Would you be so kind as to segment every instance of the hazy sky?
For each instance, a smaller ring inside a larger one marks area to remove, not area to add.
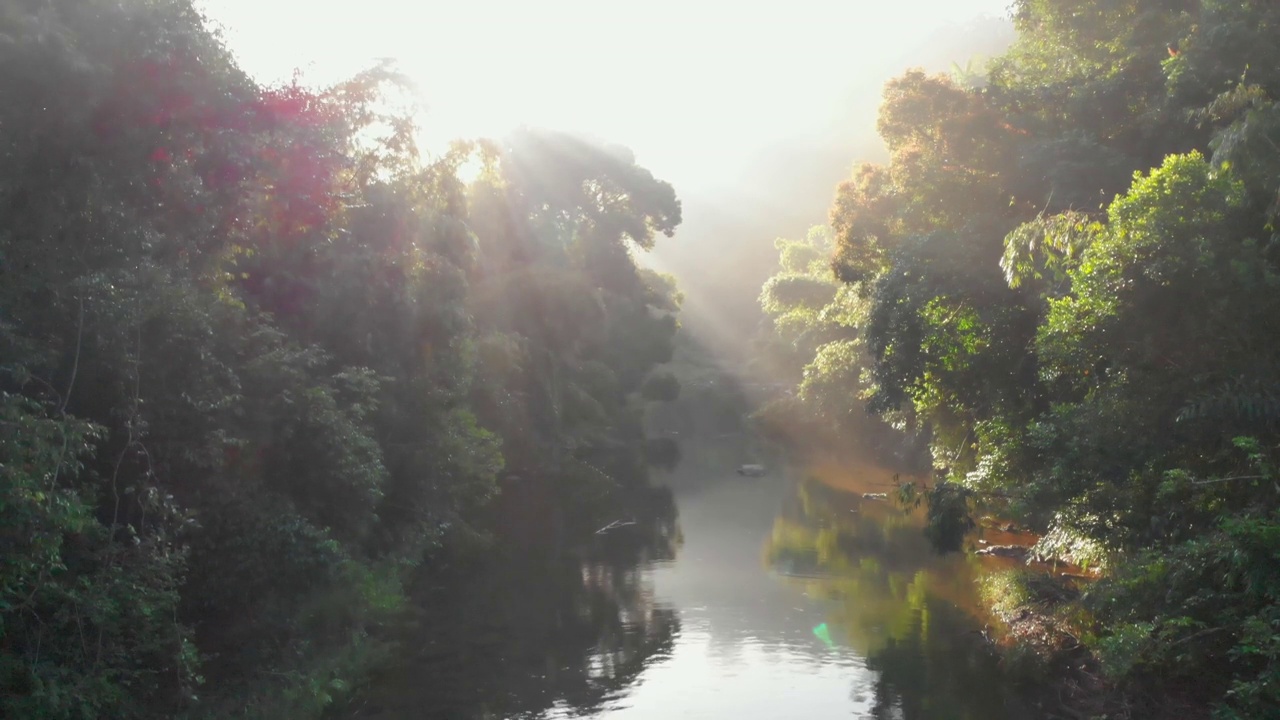
[[[804,0],[727,2],[723,0],[649,0],[623,3],[604,0],[475,0],[408,2],[393,0],[283,2],[278,0],[203,0],[206,13],[220,25],[244,68],[263,82],[284,80],[298,67],[308,81],[323,84],[348,76],[384,57],[394,58],[419,87],[429,112],[424,125],[435,138],[502,134],[518,124],[582,131],[635,149],[640,163],[685,192],[732,186],[751,158],[766,148],[820,133],[838,115],[851,92],[862,92],[911,60],[909,53],[938,28],[982,15],[1004,15],[1010,0]]]

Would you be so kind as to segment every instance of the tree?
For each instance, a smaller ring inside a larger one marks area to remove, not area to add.
[[[329,88],[311,88],[300,80],[266,88],[249,81],[188,1],[56,2],[0,10],[0,87],[12,101],[0,109],[0,209],[0,534],[14,541],[0,564],[0,714],[25,717],[316,717],[367,668],[379,643],[369,632],[406,602],[405,585],[457,535],[481,535],[504,467],[566,470],[546,475],[579,525],[595,522],[588,512],[640,500],[645,464],[637,406],[627,398],[670,352],[679,292],[668,279],[639,273],[629,253],[673,232],[681,214],[673,189],[636,165],[628,152],[567,136],[523,133],[507,143],[460,144],[439,158],[424,159],[413,146],[413,119],[386,113],[381,98],[399,76],[383,65]],[[471,188],[457,176],[460,164],[478,156],[490,172]]]
[[[941,545],[958,548],[974,511],[1003,513],[1041,532],[1038,554],[1107,570],[1091,601],[1087,643],[1113,681],[1138,695],[1196,677],[1199,703],[1216,703],[1222,718],[1275,714],[1275,663],[1265,632],[1270,585],[1234,580],[1269,571],[1264,549],[1275,522],[1274,466],[1280,374],[1274,341],[1277,195],[1280,173],[1274,47],[1264,39],[1280,19],[1270,3],[1024,0],[1013,8],[1019,37],[1009,52],[989,63],[986,77],[965,86],[912,71],[888,84],[878,127],[891,153],[887,166],[862,166],[838,189],[831,220],[837,238],[831,265],[844,286],[834,293],[803,269],[813,254],[793,249],[761,296],[778,332],[795,348],[794,368],[808,362],[799,399],[828,407],[855,406],[858,398],[895,425],[926,436],[938,480],[929,499],[929,533]],[[829,344],[812,341],[812,329],[832,298],[858,298],[849,335]],[[1206,573],[1224,573],[1211,601],[1189,589]]]

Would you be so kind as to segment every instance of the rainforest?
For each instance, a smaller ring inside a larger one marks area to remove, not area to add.
[[[626,141],[530,124],[496,135],[426,142],[431,119],[403,102],[415,81],[388,59],[333,83],[258,80],[200,4],[185,0],[6,0],[0,7],[0,713],[13,718],[744,718],[1280,718],[1280,5],[1270,0],[1020,0],[949,52],[950,70],[911,57],[877,90],[876,141],[865,153],[819,146],[845,178],[815,191],[777,176],[776,203],[830,210],[787,223],[704,221],[702,197],[654,174]]]

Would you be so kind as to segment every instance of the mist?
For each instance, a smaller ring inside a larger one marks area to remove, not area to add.
[[[829,718],[1280,717],[1280,233],[1280,3],[1203,0],[792,0],[730,5],[722,0],[469,0],[463,1],[22,0],[0,14],[0,361],[0,717],[619,720]]]
[[[730,11],[718,3],[657,2],[639,6],[593,4],[567,0],[528,5],[497,0],[475,3],[428,3],[410,12],[381,2],[368,3],[356,14],[344,3],[309,4],[303,31],[282,33],[300,20],[287,4],[269,6],[237,0],[206,0],[204,7],[242,66],[261,83],[286,82],[296,71],[309,84],[335,83],[385,58],[416,84],[427,147],[442,150],[454,137],[503,137],[521,125],[571,132],[632,148],[638,163],[675,187],[685,219],[675,235],[636,261],[676,275],[686,300],[681,322],[718,349],[740,356],[759,318],[756,296],[775,263],[774,238],[802,236],[809,226],[824,223],[834,189],[856,164],[885,158],[874,125],[884,82],[913,66],[937,73],[1001,52],[1013,38],[1006,0],[908,1],[885,6],[808,0]]]
[[[932,73],[950,74],[956,66],[978,65],[1004,51],[1014,38],[1012,24],[1006,15],[984,14],[965,21],[942,23],[905,46],[901,55],[866,62],[841,85],[834,71],[830,96],[815,98],[812,107],[829,107],[827,117],[806,118],[807,127],[791,136],[745,150],[742,171],[712,184],[678,191],[683,203],[684,221],[674,242],[659,244],[651,256],[638,258],[676,276],[685,299],[681,322],[728,361],[738,361],[747,353],[761,316],[757,298],[762,282],[777,269],[776,238],[802,238],[809,227],[825,223],[836,185],[859,163],[886,161],[887,152],[875,129],[884,82],[914,66]]]

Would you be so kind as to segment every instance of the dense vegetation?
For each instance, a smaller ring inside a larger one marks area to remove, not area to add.
[[[504,487],[540,499],[542,531],[562,534],[595,523],[644,481],[639,397],[672,398],[679,386],[649,370],[671,357],[679,298],[670,279],[638,270],[631,256],[680,223],[680,206],[671,187],[637,166],[628,151],[551,133],[524,132],[501,142],[461,144],[440,158],[419,155],[410,119],[387,110],[397,77],[380,67],[333,88],[260,87],[244,75],[187,0],[6,2],[0,13],[0,406],[0,715],[18,718],[312,716],[341,694],[381,650],[377,626],[403,604],[407,579],[461,539],[481,537],[502,518],[485,504]],[[463,165],[478,170],[473,182],[459,177]]]
[[[941,547],[958,547],[976,512],[1000,512],[1041,533],[1038,554],[1105,570],[1076,607],[1080,638],[1125,700],[1118,713],[1178,713],[1179,703],[1211,705],[1222,719],[1280,716],[1280,378],[1280,43],[1280,4],[1255,0],[1021,0],[1014,5],[1017,42],[982,73],[952,78],[909,72],[887,84],[878,128],[891,154],[888,164],[861,166],[839,187],[830,217],[832,248],[821,234],[782,244],[782,272],[768,283],[761,298],[799,377],[798,398],[769,407],[763,417],[791,412],[821,419],[855,417],[862,406],[928,447],[937,480],[927,491],[934,538]],[[837,283],[821,268],[828,253]]]

